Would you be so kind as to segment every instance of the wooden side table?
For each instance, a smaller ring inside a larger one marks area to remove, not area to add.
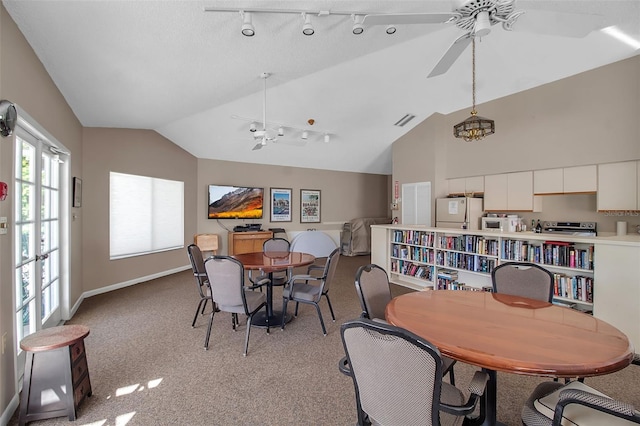
[[[76,419],[76,410],[79,405],[87,396],[91,396],[92,392],[86,358],[84,339],[89,333],[89,328],[81,325],[65,325],[41,330],[26,337],[20,342],[20,346],[26,353],[26,361],[20,407],[19,422],[21,426],[31,421],[63,416],[67,415],[70,421]]]

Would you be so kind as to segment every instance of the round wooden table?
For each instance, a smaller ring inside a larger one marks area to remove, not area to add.
[[[296,267],[309,265],[314,263],[316,258],[312,254],[297,252],[250,252],[231,256],[243,264],[244,268],[250,270],[259,270],[263,273],[270,273],[279,271],[290,270]],[[267,314],[260,312],[255,314],[252,321],[252,325],[266,327],[268,315],[270,327],[282,325],[282,311],[274,311],[272,298],[273,292],[271,281],[267,286]],[[285,315],[285,322],[290,321],[291,315]]]
[[[496,425],[496,371],[538,376],[561,377],[585,377],[612,373],[629,365],[633,357],[633,348],[625,334],[609,324],[592,316],[573,309],[535,300],[490,292],[437,290],[408,293],[395,298],[387,305],[385,315],[388,322],[408,330],[429,341],[437,347],[443,355],[481,367],[489,373],[490,379],[487,385],[485,411],[481,413],[483,424]]]

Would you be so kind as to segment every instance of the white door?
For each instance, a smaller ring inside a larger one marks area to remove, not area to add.
[[[16,131],[15,170],[14,182],[15,204],[14,216],[15,220],[14,246],[15,254],[15,288],[16,342],[42,328],[58,325],[61,319],[60,307],[60,164],[57,157],[42,142],[20,127]],[[25,363],[19,361],[17,365],[21,366]],[[21,352],[18,345],[17,352]]]

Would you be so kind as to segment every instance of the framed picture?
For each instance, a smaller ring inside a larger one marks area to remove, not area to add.
[[[285,188],[270,188],[270,202],[271,222],[292,222],[291,211],[291,204],[292,190]]]
[[[320,199],[320,190],[311,190],[301,189],[301,199],[300,203],[301,207],[300,223],[315,223],[320,222],[320,214],[321,210]]]
[[[73,177],[73,192],[72,207],[81,207],[82,203],[82,181],[81,179],[77,177]]]

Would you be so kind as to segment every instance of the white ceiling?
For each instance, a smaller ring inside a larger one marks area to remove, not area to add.
[[[255,8],[377,12],[451,12],[453,1],[323,1],[213,1],[1,0],[84,127],[154,129],[198,158],[384,174],[391,174],[391,143],[435,112],[444,114],[471,107],[471,49],[467,49],[446,74],[427,79],[427,75],[454,40],[465,32],[450,24],[399,26],[396,35],[386,35],[382,26],[370,27],[360,36],[353,35],[351,16],[332,15],[314,18],[315,36],[302,35],[302,17],[296,14],[261,14],[252,16],[257,35],[248,38],[240,34],[241,18],[236,12],[205,12],[204,7]],[[477,100],[479,104],[636,55],[639,49],[598,30],[581,39],[502,30],[498,24],[477,45]],[[555,1],[519,0],[516,9],[602,15],[605,25],[613,25],[640,42],[640,0],[614,1]],[[263,81],[259,76],[264,71],[272,74],[267,81],[267,121],[333,133],[330,143],[322,143],[322,137],[310,137],[305,144],[290,132],[276,143],[253,152],[254,142],[246,122],[231,117],[238,116],[260,119],[263,113]],[[392,125],[409,112],[417,117],[403,128]],[[316,120],[313,126],[306,124],[309,118]],[[499,127],[500,117],[493,117]]]

